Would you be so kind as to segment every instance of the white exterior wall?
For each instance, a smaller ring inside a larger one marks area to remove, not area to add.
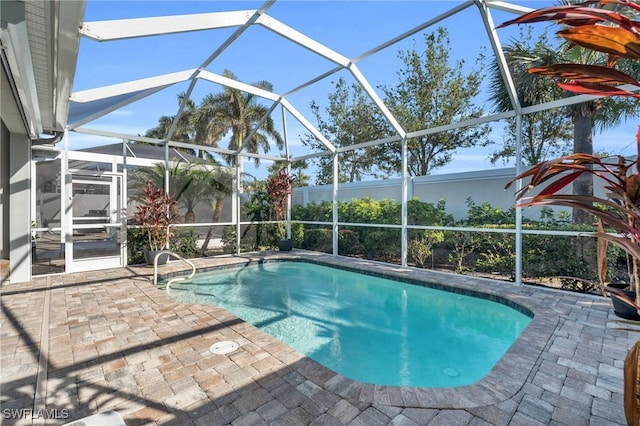
[[[409,179],[408,198],[414,196],[425,202],[436,203],[443,198],[446,202],[446,211],[457,220],[466,218],[468,209],[467,198],[471,198],[476,205],[480,205],[486,202],[504,211],[512,207],[515,203],[514,195],[516,191],[515,184],[507,190],[503,189],[516,175],[515,168],[506,168],[478,171],[416,177]],[[377,200],[392,199],[401,202],[401,179],[389,179],[387,180],[347,183],[339,185],[338,200],[350,200],[356,198],[370,197]],[[332,185],[323,185],[312,187],[294,188],[292,199],[293,205],[300,204],[305,205],[312,202],[331,201],[332,191]],[[539,219],[540,207],[523,209],[523,218]],[[604,192],[602,188],[595,186],[596,194],[602,196]],[[568,210],[557,207],[553,209],[557,211]],[[593,183],[597,185],[597,180]]]
[[[10,226],[9,231],[10,249],[9,253],[10,259],[10,279],[12,283],[29,281],[31,277],[31,225],[30,221],[31,201],[31,150],[29,137],[22,134],[11,133],[9,137],[10,172],[9,187],[9,220]]]

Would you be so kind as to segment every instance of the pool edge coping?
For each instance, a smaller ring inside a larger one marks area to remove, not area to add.
[[[239,256],[231,255],[205,259],[198,262],[198,272],[212,271],[245,264],[284,260],[304,261],[365,272],[373,275],[399,279],[405,282],[415,282],[452,288],[475,295],[486,295],[488,299],[502,298],[533,313],[532,320],[487,375],[477,382],[466,386],[442,388],[429,388],[375,385],[356,381],[327,368],[300,353],[300,357],[332,373],[328,380],[318,381],[318,377],[311,377],[318,385],[342,397],[368,403],[417,408],[464,409],[492,405],[512,398],[524,385],[547,345],[560,320],[560,316],[556,312],[521,292],[521,288],[509,283],[496,280],[414,268],[403,268],[397,265],[346,257],[336,257],[322,253],[295,250],[287,253],[275,252],[264,252],[246,253]],[[159,277],[166,279],[187,272],[181,264],[164,266]],[[281,361],[295,368],[295,362]],[[206,266],[214,259],[220,264]],[[276,339],[260,330],[266,336]],[[492,287],[485,287],[488,282]]]

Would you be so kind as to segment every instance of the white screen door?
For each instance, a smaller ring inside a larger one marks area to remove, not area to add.
[[[70,232],[67,236],[67,240],[65,244],[67,272],[76,272],[121,267],[125,265],[126,248],[122,240],[125,231],[123,194],[122,189],[122,175],[113,173],[100,175],[84,175],[73,173],[71,177],[71,190],[67,211],[71,218]]]

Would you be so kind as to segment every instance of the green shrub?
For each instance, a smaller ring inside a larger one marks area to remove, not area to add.
[[[466,231],[447,231],[445,234],[446,249],[449,253],[447,258],[449,263],[453,265],[455,272],[459,273],[463,273],[471,270],[472,263],[468,260],[475,258],[473,257],[481,243],[482,233]]]
[[[170,250],[186,258],[192,258],[198,255],[197,241],[198,236],[195,230],[184,228],[173,228],[172,232],[173,236],[169,238]],[[141,228],[131,228],[127,230],[127,263],[131,265],[146,263],[144,252],[148,247],[147,229]]]
[[[186,258],[191,258],[196,257],[199,253],[197,245],[198,234],[193,228],[174,228],[173,235],[170,239],[170,250]]]
[[[468,208],[467,218],[464,222],[467,226],[489,225],[515,225],[515,209],[512,208],[507,211],[503,211],[497,207],[493,207],[490,203],[485,202],[478,206],[473,201],[469,196],[466,201]]]
[[[432,226],[450,226],[454,224],[453,216],[446,213],[446,205],[445,200],[441,200],[436,204],[429,203],[421,201],[416,197],[412,197],[407,204],[407,221],[409,225]]]
[[[310,250],[328,253],[331,253],[333,249],[332,236],[332,232],[330,228],[318,228],[314,227],[305,229],[303,242],[302,244],[302,248]]]
[[[433,252],[433,246],[444,241],[444,232],[440,231],[425,230],[423,231],[412,230],[408,236],[407,252],[408,260],[423,269],[426,266],[429,259],[433,260],[432,256]]]
[[[127,263],[131,265],[146,263],[144,252],[148,245],[147,230],[140,228],[131,228],[127,230]]]
[[[292,223],[291,226],[291,237],[294,241],[294,247],[302,248],[304,241],[305,229],[303,224],[297,223]]]
[[[377,260],[388,262],[397,262],[400,257],[401,240],[400,242],[401,233],[399,229],[390,229],[368,228],[364,236],[362,243],[363,248],[368,259]]]

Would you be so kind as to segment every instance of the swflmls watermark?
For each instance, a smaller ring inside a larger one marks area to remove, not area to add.
[[[69,418],[70,414],[69,409],[37,409],[24,408],[20,409],[2,409],[2,416],[6,419],[51,419],[64,420]]]

